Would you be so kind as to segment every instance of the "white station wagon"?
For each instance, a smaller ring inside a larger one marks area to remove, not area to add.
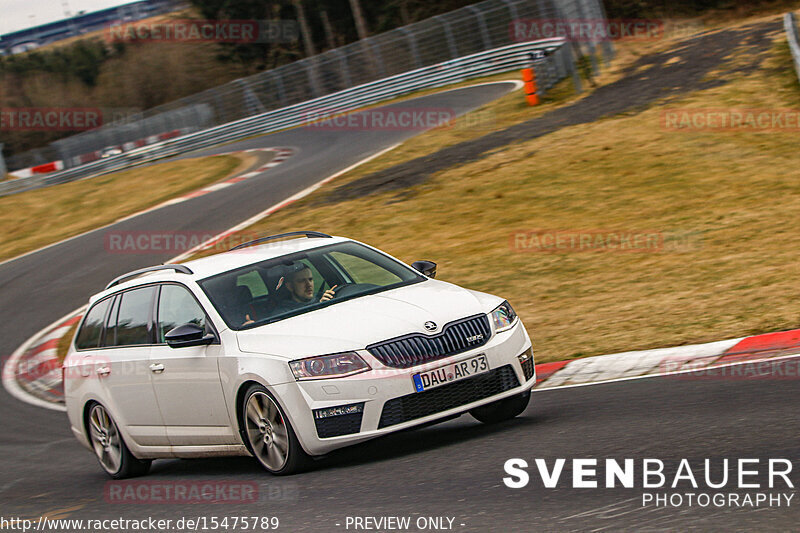
[[[315,232],[293,232],[255,240],[220,254],[180,264],[153,266],[118,277],[91,300],[64,363],[65,398],[72,430],[81,443],[94,451],[103,469],[114,478],[145,474],[153,458],[252,455],[272,474],[289,474],[303,468],[313,456],[399,430],[452,418],[468,412],[481,422],[492,423],[515,417],[526,409],[536,377],[530,338],[509,303],[500,298],[434,279],[436,264],[421,260],[409,266],[376,249],[356,241]]]

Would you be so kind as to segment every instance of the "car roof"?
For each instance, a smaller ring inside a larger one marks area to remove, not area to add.
[[[121,290],[155,282],[175,281],[179,282],[189,280],[198,281],[214,275],[232,270],[256,263],[294,253],[343,242],[355,242],[346,237],[323,237],[301,238],[270,242],[263,244],[225,252],[181,263],[184,266],[191,270],[192,274],[177,273],[170,270],[160,270],[147,272],[101,291],[90,298],[90,305],[96,301]]]

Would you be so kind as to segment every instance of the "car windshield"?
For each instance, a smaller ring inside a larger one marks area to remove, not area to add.
[[[426,279],[415,271],[375,250],[353,242],[344,242],[256,263],[207,278],[200,285],[228,326],[235,330],[246,329],[305,313],[343,301],[421,281]]]

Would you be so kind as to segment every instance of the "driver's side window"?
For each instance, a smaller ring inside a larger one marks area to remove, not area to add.
[[[205,312],[190,292],[185,288],[178,285],[166,284],[161,286],[158,308],[158,315],[157,342],[161,344],[165,343],[165,334],[176,327],[189,323],[194,324],[207,330],[207,320]]]

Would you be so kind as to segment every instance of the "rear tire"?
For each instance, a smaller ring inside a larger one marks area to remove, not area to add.
[[[289,421],[279,404],[266,388],[259,384],[254,384],[246,392],[242,406],[242,427],[244,440],[249,450],[262,466],[273,475],[290,475],[304,470],[311,462],[310,456],[305,453]]]
[[[471,410],[470,414],[479,421],[486,424],[492,424],[511,419],[521,414],[527,407],[530,401],[531,391],[529,390],[524,392]]]
[[[100,403],[93,403],[89,410],[86,423],[91,445],[102,468],[112,479],[122,479],[144,475],[149,471],[152,460],[140,460],[133,456],[126,444],[114,420],[105,408]]]

